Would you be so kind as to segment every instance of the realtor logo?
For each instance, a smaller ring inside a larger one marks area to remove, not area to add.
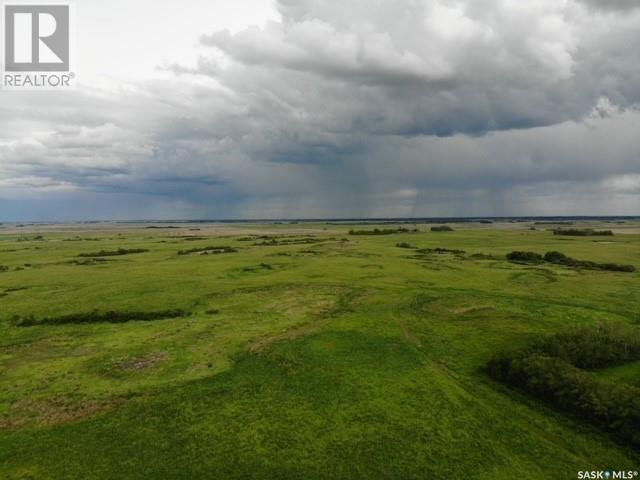
[[[75,74],[71,72],[72,54],[72,10],[70,5],[50,4],[35,5],[27,4],[5,4],[3,8],[4,28],[4,49],[3,87],[8,88],[31,89],[53,89],[71,86],[71,80],[75,78]]]

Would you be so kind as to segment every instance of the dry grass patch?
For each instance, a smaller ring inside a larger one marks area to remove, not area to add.
[[[170,356],[165,352],[153,352],[153,353],[142,356],[124,359],[119,362],[118,367],[125,372],[139,372],[151,369],[168,360]]]
[[[110,410],[123,404],[126,400],[122,397],[106,400],[86,400],[74,403],[65,397],[53,397],[46,399],[37,399],[25,398],[13,403],[7,414],[0,418],[0,430],[13,430],[33,426],[42,427],[55,426],[81,420]]]

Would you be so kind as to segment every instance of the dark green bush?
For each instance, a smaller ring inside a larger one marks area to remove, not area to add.
[[[84,257],[82,258],[93,257],[118,256],[123,255],[142,253],[148,252],[150,250],[140,248],[138,249],[129,249],[119,248],[113,251],[102,250],[98,252],[90,253],[83,253],[78,255],[78,257]]]
[[[530,393],[547,402],[582,419],[594,424],[636,447],[640,447],[640,389],[629,385],[606,382],[587,372],[576,368],[564,360],[540,354],[533,354],[514,358],[504,357],[493,361],[489,366],[489,372],[494,378]]]
[[[636,447],[640,446],[640,389],[632,386],[608,382],[581,368],[602,368],[640,359],[640,336],[636,330],[620,326],[587,328],[559,334],[540,341],[528,348],[515,352],[500,354],[490,361],[487,367],[488,372],[493,378],[529,393],[557,407],[594,424]]]
[[[0,273],[7,272],[9,271],[9,267],[4,265],[0,265]]]
[[[147,312],[130,312],[114,311],[100,312],[96,310],[88,313],[81,313],[37,319],[32,315],[24,317],[14,316],[13,321],[16,326],[31,326],[43,324],[52,325],[74,324],[97,323],[125,323],[131,321],[150,321],[162,319],[188,317],[190,313],[181,309]]]
[[[560,252],[554,251],[547,252],[544,256],[533,252],[514,251],[507,255],[507,259],[513,262],[539,264],[544,262],[576,268],[580,268],[596,270],[614,271],[631,273],[636,271],[635,267],[631,265],[623,265],[612,263],[598,263],[591,261],[574,259]]]
[[[548,262],[553,263],[564,264],[569,258],[564,254],[560,252],[554,251],[550,251],[552,252],[547,252],[544,257],[544,260]]]
[[[544,261],[542,255],[532,252],[519,251],[515,251],[507,254],[507,259],[513,262],[534,263],[538,264]]]
[[[441,225],[443,226],[435,226],[430,228],[431,232],[449,232],[454,231],[454,229],[446,225]]]
[[[213,247],[202,247],[183,250],[178,251],[178,255],[186,255],[195,253],[210,254],[216,254],[233,253],[237,252],[237,249],[227,246],[215,246]]]
[[[614,236],[613,232],[610,230],[597,231],[592,229],[556,229],[553,231],[554,235],[571,236]]]
[[[576,329],[560,333],[533,344],[533,349],[550,356],[559,358],[568,362],[578,368],[592,369],[609,367],[640,359],[640,332],[630,327],[606,325],[602,326]]]
[[[632,265],[624,265],[612,263],[601,263],[603,264],[597,264],[599,270],[615,271],[628,273],[632,273],[636,271],[636,267]]]
[[[634,266],[630,265],[621,265],[613,263],[602,263],[602,264],[591,261],[573,259],[560,252],[554,251],[545,253],[544,260],[549,263],[557,264],[571,267],[601,270],[627,272],[633,272],[636,270]]]

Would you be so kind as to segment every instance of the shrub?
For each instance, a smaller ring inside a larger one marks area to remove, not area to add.
[[[634,446],[640,446],[640,389],[629,385],[609,383],[581,368],[602,368],[640,359],[640,336],[636,330],[619,327],[607,327],[587,328],[559,334],[540,341],[528,348],[515,352],[498,355],[491,360],[486,369],[493,378],[529,393],[561,409],[577,415],[624,440]]]
[[[555,263],[562,264],[566,262],[569,258],[564,254],[560,252],[554,251],[550,251],[552,252],[547,252],[544,257],[544,260],[551,263]]]
[[[560,333],[533,344],[533,348],[550,356],[557,357],[562,359],[579,368],[585,368],[589,369],[609,367],[640,359],[640,333],[636,330],[628,327],[603,325],[596,327],[580,328]]]
[[[124,255],[141,253],[145,253],[150,250],[140,248],[138,249],[129,249],[119,248],[113,251],[102,250],[98,252],[90,253],[83,253],[78,255],[78,257],[85,257],[83,258],[92,257],[117,256]]]
[[[454,231],[454,229],[446,225],[441,225],[443,226],[435,226],[430,228],[431,232],[449,232]]]
[[[628,273],[632,273],[636,271],[636,267],[632,265],[623,265],[612,263],[605,263],[601,264],[597,264],[598,268],[602,270],[615,271]]]
[[[590,269],[597,270],[614,271],[631,273],[636,271],[635,267],[631,265],[623,265],[612,263],[598,263],[591,261],[574,259],[558,251],[551,251],[546,253],[544,257],[537,253],[531,252],[514,251],[507,255],[507,259],[514,262],[539,264],[545,262],[569,267]]]
[[[571,267],[592,269],[599,270],[626,272],[630,273],[636,271],[635,267],[631,265],[621,265],[613,263],[602,263],[602,264],[591,261],[573,259],[560,252],[554,251],[545,253],[544,260],[549,263],[557,264]]]
[[[493,362],[489,367],[490,373],[499,380],[526,391],[559,408],[590,422],[615,435],[634,446],[640,446],[640,389],[629,385],[606,382],[587,372],[578,369],[562,359],[536,354],[514,358],[504,358]]]
[[[507,254],[507,260],[514,262],[533,263],[538,264],[544,261],[543,256],[534,252],[519,251],[515,251]]]
[[[417,248],[406,242],[400,242],[402,243],[397,243],[396,246],[398,248],[412,249]]]
[[[237,249],[227,246],[215,246],[213,247],[202,247],[183,250],[178,251],[178,255],[186,255],[194,253],[209,254],[216,254],[233,253],[237,252]]]
[[[26,317],[14,316],[13,321],[16,326],[31,326],[43,324],[52,325],[74,324],[97,323],[125,323],[131,321],[149,321],[163,319],[187,317],[190,313],[181,309],[174,309],[172,310],[146,312],[137,312],[133,311],[129,312],[115,311],[100,312],[96,310],[88,313],[80,313],[37,319],[32,315]]]
[[[9,267],[4,265],[0,265],[0,273],[7,272],[9,271]]]
[[[553,231],[554,235],[571,236],[614,236],[613,232],[610,230],[606,230],[598,231],[591,229],[577,229],[556,229]]]

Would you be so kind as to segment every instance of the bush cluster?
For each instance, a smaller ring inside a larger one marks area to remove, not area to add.
[[[529,393],[557,407],[580,417],[594,424],[636,447],[640,446],[640,389],[629,385],[607,382],[582,368],[602,368],[640,359],[640,337],[636,331],[621,327],[590,328],[559,334],[539,342],[524,350],[499,355],[488,363],[488,372],[493,378]]]
[[[532,348],[549,356],[556,357],[568,362],[576,367],[586,369],[595,369],[615,366],[640,359],[640,333],[635,329],[627,327],[606,325],[592,328],[581,328],[559,333],[555,335],[534,343]]]
[[[446,225],[441,225],[443,226],[435,226],[430,228],[431,232],[449,232],[454,231],[454,229]]]
[[[216,254],[233,253],[237,252],[237,249],[227,246],[217,246],[211,247],[202,247],[183,250],[178,251],[178,255],[186,255],[194,253],[211,254]]]
[[[0,273],[7,272],[9,271],[9,267],[4,265],[0,265]]]
[[[598,231],[591,229],[556,229],[553,231],[554,235],[571,236],[614,236],[613,232],[610,230],[606,230]]]
[[[636,271],[636,266],[611,263],[598,263],[591,261],[574,259],[560,252],[554,251],[548,252],[543,256],[534,252],[515,251],[507,254],[507,259],[513,262],[540,264],[544,262],[570,267],[590,269],[595,270],[612,271],[632,273]]]
[[[140,312],[130,311],[126,312],[120,311],[114,311],[100,312],[96,310],[88,313],[79,313],[38,319],[31,315],[25,317],[17,316],[12,317],[13,323],[17,326],[31,326],[44,324],[49,325],[77,324],[96,323],[125,323],[131,321],[149,321],[163,319],[187,317],[190,313],[181,309],[174,309],[170,310],[145,312]]]
[[[507,254],[507,259],[513,262],[534,263],[538,264],[544,262],[543,256],[534,252],[519,251],[515,251]]]
[[[571,258],[560,252],[552,251],[545,254],[544,260],[547,262],[562,265],[573,267],[603,270],[627,272],[633,272],[636,270],[634,266],[630,265],[623,265],[612,263],[598,263],[590,261],[578,260]]]
[[[124,255],[141,253],[145,253],[150,250],[140,248],[136,249],[129,249],[119,248],[112,251],[102,250],[98,252],[90,253],[83,253],[78,255],[78,257],[94,257],[117,256]]]

